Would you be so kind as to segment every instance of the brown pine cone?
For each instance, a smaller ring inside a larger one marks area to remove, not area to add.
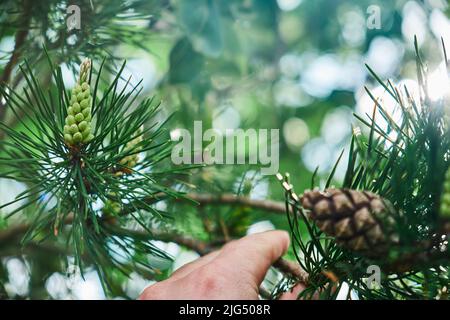
[[[323,192],[318,190],[306,191],[301,198],[302,207],[309,210],[309,216],[324,233],[335,238],[337,243],[349,249],[360,252],[366,255],[375,256],[379,256],[387,252],[389,245],[397,241],[393,231],[395,210],[390,202],[371,192],[346,189],[336,189],[330,188]]]

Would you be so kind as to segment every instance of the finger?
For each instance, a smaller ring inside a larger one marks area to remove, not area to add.
[[[271,231],[254,234],[233,242],[225,246],[215,260],[210,263],[218,266],[223,265],[232,267],[231,272],[235,272],[239,273],[239,277],[245,276],[249,277],[253,285],[258,288],[272,264],[280,258],[287,250],[290,242],[288,233],[284,231]]]
[[[215,258],[219,255],[220,251],[219,249],[219,251],[215,251],[208,254],[196,260],[186,264],[181,267],[174,272],[172,274],[168,280],[172,281],[173,280],[177,280],[186,276],[192,272],[205,265],[212,261]]]
[[[138,299],[143,300],[159,300],[164,299],[169,296],[172,299],[185,298],[189,297],[193,298],[193,294],[186,294],[185,289],[190,289],[185,286],[179,285],[179,280],[184,278],[195,271],[202,267],[206,265],[216,257],[220,252],[220,250],[210,253],[177,269],[168,279],[155,283],[146,287],[141,293]]]

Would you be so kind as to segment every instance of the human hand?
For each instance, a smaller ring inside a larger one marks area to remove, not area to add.
[[[258,299],[259,288],[270,266],[284,254],[289,246],[289,234],[284,231],[270,231],[247,236],[241,239],[228,243],[222,248],[184,266],[174,272],[170,278],[147,287],[138,299],[145,300],[154,299],[158,300],[171,299],[203,299],[207,300],[218,299]],[[294,297],[291,293],[289,297]]]

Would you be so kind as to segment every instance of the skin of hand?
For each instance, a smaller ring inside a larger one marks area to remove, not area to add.
[[[288,233],[284,231],[270,231],[261,233],[253,234],[226,244],[223,248],[185,265],[173,273],[170,278],[147,287],[140,296],[139,300],[174,300],[187,299],[210,300],[217,299],[254,300],[258,299],[259,287],[271,265],[287,251],[290,242]],[[300,289],[298,285],[293,291],[285,294],[282,299],[294,299]]]

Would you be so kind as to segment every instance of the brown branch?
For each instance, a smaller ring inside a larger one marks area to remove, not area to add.
[[[139,231],[127,230],[112,226],[113,230],[120,232],[125,232],[139,238],[163,241],[164,242],[172,242],[196,252],[202,256],[207,254],[217,249],[227,241],[222,240],[213,242],[207,242],[197,239],[189,237],[173,232],[162,231],[154,228],[150,233]],[[281,272],[297,279],[301,283],[306,284],[308,276],[306,272],[296,263],[280,258],[273,266]],[[25,224],[19,224],[4,231],[0,232],[0,245],[22,237],[29,229],[31,225]],[[70,215],[65,222],[70,223],[73,219]]]
[[[31,225],[25,224],[20,224],[15,226],[14,226],[7,229],[3,231],[0,231],[0,244],[22,237],[28,230],[30,226]]]
[[[285,214],[286,211],[284,202],[269,200],[258,200],[243,196],[239,196],[227,193],[219,195],[211,194],[189,193],[186,194],[182,197],[174,198],[169,196],[163,192],[150,196],[143,200],[147,204],[153,204],[160,201],[165,200],[179,202],[184,202],[188,204],[204,206],[209,205],[220,205],[241,206],[245,206],[274,213]],[[120,215],[126,215],[139,209],[146,209],[141,203],[135,201],[132,203],[125,206]]]
[[[159,193],[145,199],[146,204],[153,204],[163,200],[170,200],[180,202],[185,202],[194,205],[197,203],[200,205],[218,205],[220,204],[236,206],[248,206],[257,209],[283,214],[285,213],[284,203],[270,200],[257,200],[246,197],[229,194],[216,195],[191,193],[186,194],[185,197],[173,198],[168,197],[166,193]],[[8,240],[26,232],[29,226],[25,224],[21,224],[10,228],[4,231],[0,231],[0,243]],[[119,215],[123,216],[128,214],[143,206],[135,202],[126,206]],[[73,215],[68,215],[64,222],[66,224],[70,224],[73,220]],[[103,219],[104,222],[115,219],[115,216],[110,216]]]
[[[197,202],[201,205],[214,205],[221,204],[237,206],[238,205],[252,207],[252,208],[277,213],[285,214],[286,211],[284,202],[281,202],[269,200],[259,200],[253,199],[243,196],[238,196],[231,194],[224,194],[218,195],[204,194],[190,193],[185,196]]]
[[[24,9],[20,22],[21,26],[15,35],[15,45],[13,51],[9,60],[5,67],[3,72],[0,78],[0,85],[7,84],[9,83],[13,69],[18,62],[20,57],[22,53],[23,46],[28,35],[30,26],[31,18],[31,0],[23,0],[23,5]],[[0,99],[0,121],[3,121],[6,113],[5,106]]]
[[[287,260],[281,258],[272,265],[281,272],[285,274],[289,275],[295,278],[301,283],[305,285],[309,284],[308,283],[308,278],[309,276],[307,272],[302,268],[301,268],[299,264],[295,262]]]
[[[182,201],[192,204],[196,203],[202,206],[207,205],[221,205],[219,204],[238,206],[248,206],[257,209],[284,214],[285,212],[285,203],[268,200],[256,200],[246,197],[229,194],[215,195],[206,194],[188,193],[185,197],[176,198],[175,201]],[[158,230],[152,230],[151,234],[147,234],[137,231],[126,230],[126,232],[139,236],[167,242],[172,242],[203,255],[215,250],[228,241],[223,240],[212,243],[206,242],[175,233],[165,232]],[[281,258],[272,265],[281,272],[296,279],[300,283],[307,285],[308,279],[308,274],[298,264]],[[0,233],[0,244],[10,240],[18,238],[28,230],[29,225],[24,224],[12,227]],[[159,193],[144,200],[148,204],[152,204],[165,199],[174,200],[174,198],[169,198],[163,193]],[[122,209],[121,215],[126,215],[136,210],[139,206],[136,202]],[[70,224],[73,220],[73,215],[69,215],[65,220],[65,224]],[[108,217],[102,220],[105,222],[114,219],[114,217]]]

